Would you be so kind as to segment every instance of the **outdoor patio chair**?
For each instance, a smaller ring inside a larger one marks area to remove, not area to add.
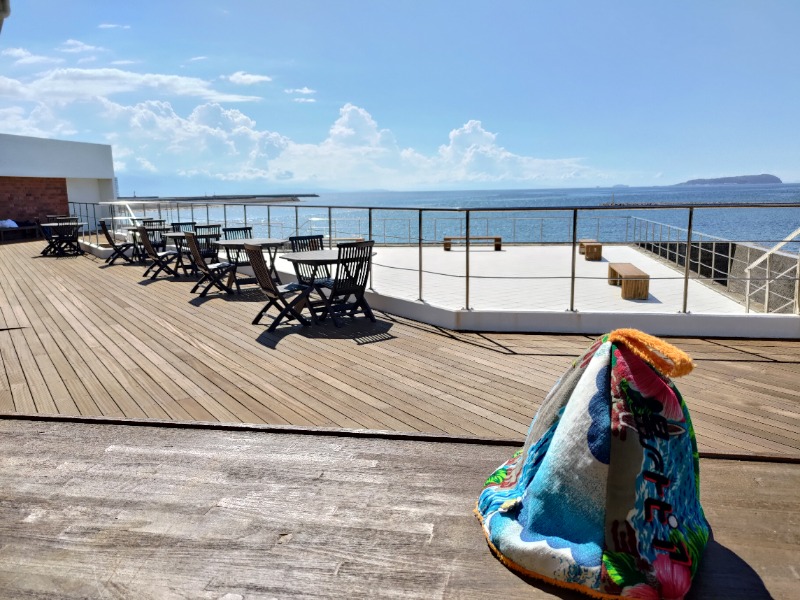
[[[221,225],[217,224],[209,225],[196,225],[194,231],[197,236],[197,240],[201,254],[204,258],[215,262],[219,262],[218,254],[219,248],[213,243],[221,238]]]
[[[120,258],[129,263],[133,263],[133,259],[126,254],[128,251],[132,251],[134,246],[133,242],[118,242],[109,230],[105,220],[100,220],[99,222],[103,233],[108,243],[112,249],[112,254],[105,259],[105,263],[113,265],[116,260]]]
[[[172,232],[184,232],[188,231],[193,232],[196,224],[193,220],[192,222],[172,222],[170,225]]]
[[[365,291],[371,263],[374,241],[341,243],[337,245],[339,251],[335,277],[315,285],[319,288],[331,290],[322,296],[322,300],[312,302],[310,306],[314,314],[322,322],[329,316],[334,320],[334,324],[339,328],[340,324],[337,318],[343,315],[351,317],[358,313],[362,313],[373,322],[377,321],[365,298]]]
[[[166,251],[166,239],[163,235],[171,230],[165,226],[163,221],[152,221],[144,224],[143,226],[146,230],[148,234],[149,240],[153,247],[158,251]]]
[[[261,319],[273,305],[280,310],[268,328],[268,332],[273,332],[281,321],[297,320],[305,326],[311,324],[301,313],[303,307],[307,305],[308,300],[306,287],[296,284],[281,285],[276,283],[270,275],[270,270],[266,263],[261,246],[245,244],[244,249],[247,254],[258,284],[268,301],[251,323],[255,325],[259,323]]]
[[[146,277],[153,269],[157,269],[153,273],[150,279],[155,279],[162,270],[170,276],[177,276],[177,273],[170,264],[177,259],[177,252],[172,250],[158,251],[151,241],[149,229],[145,227],[138,227],[138,236],[147,257],[153,261],[142,276]]]
[[[225,262],[207,262],[205,257],[201,254],[201,249],[198,243],[198,237],[196,233],[190,232],[185,232],[185,240],[193,259],[195,265],[202,276],[192,289],[190,293],[194,293],[203,283],[208,282],[206,286],[200,294],[201,298],[205,296],[213,286],[222,291],[230,294],[234,292],[227,284],[223,282],[223,278],[230,275],[235,265]]]
[[[315,267],[307,264],[295,263],[295,269],[298,282],[307,285],[315,285],[330,279],[330,269],[328,265],[320,265],[316,267],[316,276],[314,276],[315,271]],[[289,241],[291,245],[292,252],[301,252],[319,250],[324,250],[323,235],[312,235],[310,236],[297,236],[289,237]]]
[[[253,237],[251,225],[242,227],[230,227],[222,229],[223,239],[227,240],[248,239]],[[225,248],[228,259],[228,262],[234,263],[240,266],[249,264],[246,252],[242,249]]]

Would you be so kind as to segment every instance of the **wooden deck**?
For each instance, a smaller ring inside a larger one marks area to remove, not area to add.
[[[7,598],[229,599],[312,598],[505,599],[587,598],[541,584],[529,584],[492,557],[472,510],[486,475],[512,454],[516,447],[376,439],[87,424],[0,420],[0,540],[0,596]],[[800,469],[797,465],[702,459],[701,501],[714,530],[688,599],[764,600],[796,598],[800,544]]]
[[[380,313],[375,326],[362,318],[341,328],[281,326],[275,335],[249,323],[264,303],[260,292],[200,299],[190,294],[191,279],[142,281],[143,267],[122,265],[107,267],[96,257],[57,258],[39,256],[43,241],[0,245],[0,413],[73,415],[118,418],[379,430],[521,440],[542,399],[575,357],[591,344],[590,337],[573,335],[490,334],[457,333]],[[677,382],[692,412],[699,445],[707,457],[717,453],[800,458],[800,342],[705,339],[675,339],[674,343],[692,355],[698,365],[691,375]]]
[[[141,266],[105,267],[98,258],[39,258],[42,241],[0,246],[0,591],[0,598],[359,598],[583,598],[519,578],[493,558],[471,511],[486,476],[515,451],[542,399],[566,368],[593,340],[585,336],[457,333],[379,313],[376,326],[360,319],[343,327],[282,327],[273,335],[249,323],[263,304],[260,294],[199,299],[189,294],[191,280],[143,282]],[[690,406],[701,451],[701,498],[714,533],[689,598],[793,598],[798,584],[800,448],[800,342],[703,339],[672,340],[696,359],[696,370],[677,383]]]

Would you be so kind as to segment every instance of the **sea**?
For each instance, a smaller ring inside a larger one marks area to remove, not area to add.
[[[378,243],[416,244],[420,237],[420,220],[423,242],[434,243],[446,235],[464,235],[467,227],[465,209],[469,209],[470,235],[501,235],[504,242],[555,243],[570,241],[572,234],[573,208],[577,208],[577,233],[579,238],[591,238],[610,243],[646,238],[686,241],[690,210],[670,205],[695,204],[692,219],[692,241],[723,240],[772,247],[800,228],[800,184],[779,184],[679,185],[675,186],[508,190],[424,191],[411,192],[371,191],[344,193],[320,193],[318,197],[301,199],[298,203],[270,206],[249,206],[245,209],[215,207],[206,211],[210,220],[222,220],[229,225],[246,222],[254,227],[254,234],[274,237],[301,234],[321,234],[333,238],[370,237]],[[800,239],[786,245],[784,249],[795,252],[800,250]],[[795,207],[770,207],[782,203],[796,203]],[[734,204],[742,207],[714,207],[720,204]],[[749,204],[764,205],[754,209]],[[629,205],[642,206],[634,210]]]

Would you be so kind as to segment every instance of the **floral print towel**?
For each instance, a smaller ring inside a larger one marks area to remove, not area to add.
[[[493,552],[509,567],[522,573],[599,598],[680,599],[687,593],[709,536],[709,527],[700,504],[698,453],[688,409],[667,373],[680,374],[692,369],[687,355],[658,339],[634,330],[618,330],[599,339],[562,377],[548,395],[531,424],[524,447],[490,476],[475,508]]]

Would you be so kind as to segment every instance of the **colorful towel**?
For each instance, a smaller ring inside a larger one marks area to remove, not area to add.
[[[688,409],[669,377],[689,373],[693,365],[686,354],[658,339],[634,330],[618,330],[601,338],[558,380],[533,420],[524,447],[490,476],[475,508],[491,547],[502,563],[519,572],[600,598],[681,599],[688,592],[710,532],[700,503],[698,452]]]

